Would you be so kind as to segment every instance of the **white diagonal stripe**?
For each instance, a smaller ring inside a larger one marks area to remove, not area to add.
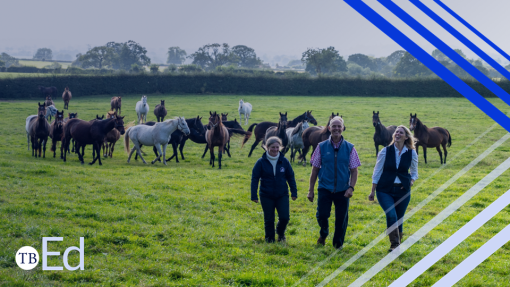
[[[405,215],[402,222],[407,220],[415,213],[420,210],[423,206],[437,196],[454,182],[461,176],[463,175],[495,149],[505,142],[510,136],[510,134],[507,134],[500,139],[460,171],[453,177],[431,194]],[[324,286],[337,276],[344,270],[366,253],[379,242],[387,236],[385,231],[341,266],[319,284],[316,286]],[[454,158],[461,154],[477,141],[498,125],[494,124],[485,132],[477,138],[460,152],[456,154]],[[395,229],[397,225],[401,224],[400,220],[399,222],[388,229],[389,232]],[[306,275],[307,276],[325,263],[323,260],[323,262]],[[435,172],[425,180],[425,181],[436,174],[441,169],[445,166],[443,166]],[[305,279],[303,278],[293,286],[296,286]],[[339,251],[335,251],[328,259]]]
[[[482,226],[510,203],[510,189],[507,192],[486,208],[450,237],[410,269],[391,284],[390,287],[405,286],[409,284],[422,274],[429,268],[447,254],[454,248]]]
[[[437,282],[432,286],[439,287],[451,286],[456,283],[486,259],[499,249],[510,240],[510,225],[506,227],[477,250],[446,275]]]
[[[441,223],[454,212],[473,197],[510,167],[510,158],[509,158],[476,184],[431,220],[393,251],[382,259],[349,286],[361,286],[367,282],[380,271],[397,258],[404,252],[422,238],[429,232]],[[505,137],[509,135],[508,133]]]

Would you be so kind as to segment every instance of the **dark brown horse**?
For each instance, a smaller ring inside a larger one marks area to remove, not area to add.
[[[287,126],[287,111],[285,114],[279,113],[280,116],[279,121],[276,127],[271,127],[266,130],[266,133],[262,144],[263,144],[264,147],[266,142],[271,136],[276,136],[281,139],[282,143],[282,147],[284,147],[285,148],[281,151],[284,155],[286,152],[286,148],[288,144],[289,139],[286,132]]]
[[[425,163],[427,163],[427,157],[426,153],[427,147],[435,147],[438,152],[440,156],[441,164],[446,163],[447,153],[446,147],[450,147],[452,139],[449,131],[441,127],[437,127],[429,128],[420,121],[417,117],[416,112],[414,116],[410,112],[410,118],[409,129],[414,132],[415,141],[417,139],[416,146],[416,151],[418,154],[418,147],[421,146],[423,147]],[[443,162],[442,154],[440,146],[442,146],[444,153],[445,157]]]
[[[64,102],[64,109],[68,109],[68,105],[71,99],[72,99],[72,95],[68,87],[66,87],[65,90],[62,95],[62,98]]]
[[[117,96],[119,97],[112,97],[111,100],[111,111],[115,111],[119,116],[121,113],[121,96]]]
[[[395,131],[397,127],[397,126],[393,125],[386,127],[381,123],[379,116],[379,110],[377,113],[373,110],[373,125],[375,128],[375,132],[373,137],[376,151],[376,156],[377,158],[379,147],[380,144],[384,147],[388,146],[391,142],[392,140],[392,136]]]
[[[50,87],[38,86],[38,90],[44,95],[42,96],[56,96],[57,94],[57,88],[53,86]]]
[[[64,134],[62,140],[62,144],[68,146],[72,137],[76,142],[76,149],[78,152],[79,159],[82,164],[84,163],[83,156],[85,152],[79,153],[79,147],[91,144],[93,145],[93,160],[90,165],[94,164],[96,160],[99,160],[99,165],[102,165],[100,153],[100,148],[108,132],[115,128],[122,134],[125,134],[123,118],[114,113],[112,118],[104,120],[97,120],[90,122],[77,119],[70,119],[66,124],[64,128]],[[64,163],[66,160],[66,153],[64,153]]]
[[[103,156],[112,158],[113,153],[116,142],[120,139],[120,132],[115,128],[114,128],[106,134],[105,139],[103,143]],[[107,115],[107,119],[109,119],[113,117],[114,116],[114,112],[109,111]]]
[[[221,113],[222,122],[224,123],[225,122],[229,120],[227,118],[228,114],[229,113]]]
[[[30,120],[28,127],[28,132],[31,139],[32,145],[32,155],[37,157],[37,151],[39,151],[39,157],[41,157],[41,152],[43,152],[43,158],[45,157],[45,153],[47,140],[50,132],[50,126],[45,117],[46,113],[46,105],[38,103],[38,115]]]
[[[167,111],[165,107],[165,101],[163,100],[161,100],[161,104],[156,105],[155,110],[154,108],[154,113],[157,119],[157,122],[163,122],[165,117],[166,117],[167,113]]]
[[[68,117],[65,118],[63,122],[65,127],[65,125],[69,119],[77,118],[78,113],[68,113]],[[66,152],[70,153],[75,151],[75,143],[73,139],[72,151],[69,150],[69,144],[66,151]],[[63,145],[61,143],[61,150],[63,149]]]
[[[334,117],[339,116],[339,113],[336,114],[332,113],[328,120],[326,126],[322,127],[310,127],[303,132],[302,136],[304,147],[301,154],[298,158],[306,164],[306,156],[311,146],[312,150],[312,154],[315,149],[319,143],[328,139],[331,134],[328,128],[330,122]],[[346,128],[344,124],[344,132]]]
[[[48,106],[54,105],[54,101],[53,103],[51,96],[47,96],[45,100],[45,105]]]
[[[64,122],[64,112],[62,109],[62,112],[57,111],[57,113],[55,116],[55,120],[51,123],[50,128],[50,133],[49,135],[52,140],[52,145],[50,151],[54,152],[54,159],[56,156],[56,145],[58,141],[61,141],[62,136],[63,132]],[[61,154],[60,158],[63,159],[63,150],[61,146],[60,152],[61,150]]]
[[[210,111],[209,125],[211,128],[206,131],[205,135],[209,150],[210,150],[210,165],[214,166],[215,157],[214,152],[214,147],[218,145],[218,159],[219,169],[221,169],[221,163],[222,155],[224,152],[225,146],[229,139],[229,133],[226,127],[222,123],[221,118],[216,112],[212,113]]]
[[[255,141],[250,150],[248,157],[250,157],[254,149],[257,147],[258,143],[264,140],[267,129],[274,126],[277,126],[277,123],[271,122],[263,122],[259,123],[255,123],[250,126],[247,131],[250,132],[250,134],[245,135],[243,140],[242,147],[249,139],[251,137],[251,131],[252,133],[255,126],[254,134],[255,132]],[[287,127],[294,127],[300,122],[306,119],[312,124],[317,125],[317,121],[315,119],[312,115],[312,111],[310,110],[288,122],[287,123]]]

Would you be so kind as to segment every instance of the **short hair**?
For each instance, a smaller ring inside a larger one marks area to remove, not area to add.
[[[405,132],[405,134],[408,138],[409,139],[405,140],[404,145],[409,149],[415,149],[415,139],[411,132],[407,127],[403,125],[399,125],[395,130],[395,131],[392,136],[392,140],[390,144],[388,145],[392,145],[395,141],[395,135],[396,131],[400,128],[403,128]]]
[[[330,126],[331,126],[333,121],[337,120],[341,122],[343,128],[344,126],[344,122],[343,118],[339,117],[340,116],[337,116],[333,117],[330,121],[329,127]]]
[[[280,147],[281,146],[283,145],[281,140],[280,138],[276,136],[271,136],[273,137],[268,138],[266,142],[265,147],[268,148],[273,144],[275,143],[279,143]]]

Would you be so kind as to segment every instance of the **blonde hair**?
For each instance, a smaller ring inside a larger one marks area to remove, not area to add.
[[[340,116],[337,116],[333,117],[330,121],[329,127],[330,125],[331,127],[332,122],[336,120],[340,121],[342,125],[342,129],[345,125],[344,126],[344,122],[343,118],[339,117]]]
[[[266,149],[270,146],[275,143],[279,143],[280,146],[282,146],[282,142],[280,138],[276,136],[271,136],[273,137],[268,138],[265,145]]]
[[[402,125],[399,125],[395,130],[395,131],[392,136],[392,140],[390,144],[388,145],[390,145],[394,144],[395,140],[395,135],[396,131],[400,128],[404,129],[406,137],[408,137],[409,138],[405,140],[404,145],[409,149],[415,149],[415,139],[411,132],[406,126]]]

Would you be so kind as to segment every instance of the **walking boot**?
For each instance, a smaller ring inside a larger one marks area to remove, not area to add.
[[[403,240],[403,232],[399,232],[399,240],[400,238],[399,243],[401,244]]]
[[[392,252],[395,249],[400,245],[400,241],[399,232],[397,228],[396,230],[394,230],[389,234],[389,238],[391,245],[389,250],[388,251],[388,252]]]

